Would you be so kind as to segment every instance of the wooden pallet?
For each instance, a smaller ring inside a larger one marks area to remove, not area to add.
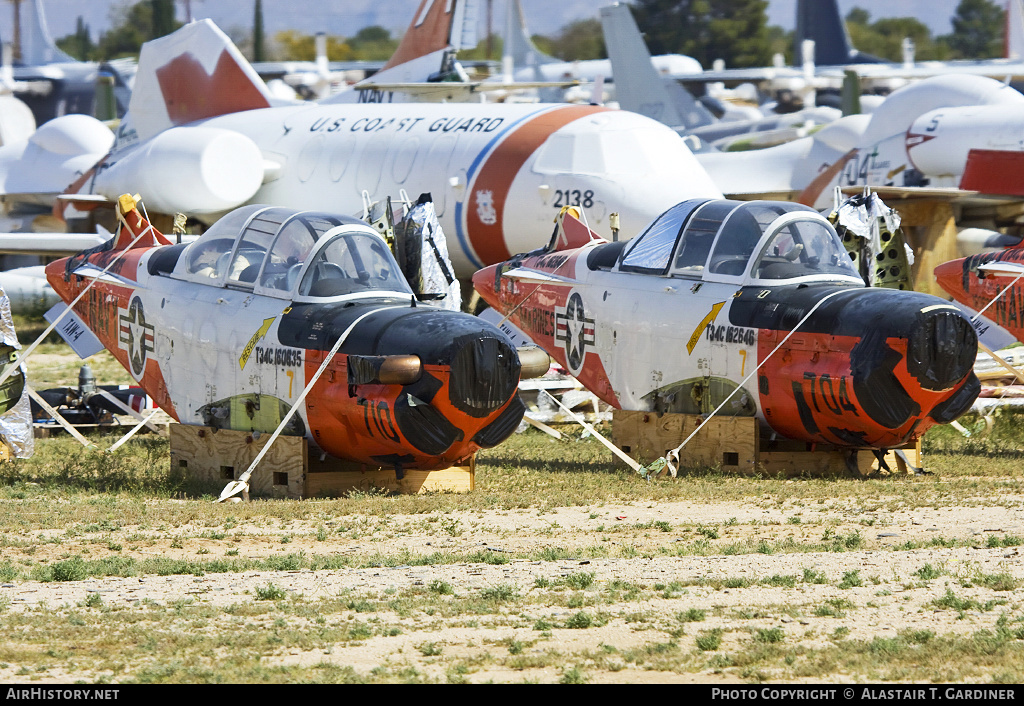
[[[249,480],[251,496],[281,498],[302,498],[339,496],[354,490],[370,491],[377,489],[406,494],[430,492],[469,492],[475,488],[475,456],[468,465],[433,471],[406,470],[400,480],[394,470],[353,463],[322,455],[314,448],[311,454],[308,442],[302,437],[279,436]],[[260,452],[271,435],[227,430],[218,430],[208,427],[171,423],[170,428],[170,460],[172,469],[179,469],[192,479],[213,484],[226,484],[240,476]]]
[[[772,440],[761,437],[759,424],[754,417],[714,417],[680,452],[682,467],[707,467],[748,475],[760,473],[788,476],[838,474],[849,474],[846,462],[847,450],[838,447],[781,439]],[[700,416],[616,410],[613,414],[612,439],[616,445],[640,463],[650,463],[680,445],[704,419]],[[864,476],[878,470],[879,464],[873,453],[863,450],[857,453],[857,467]],[[912,465],[922,467],[921,445],[919,440],[902,449]],[[884,457],[892,471],[912,472],[893,450]]]

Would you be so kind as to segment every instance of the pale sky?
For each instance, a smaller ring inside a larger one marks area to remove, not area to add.
[[[264,22],[268,36],[284,29],[294,29],[311,34],[321,30],[333,35],[352,36],[362,27],[379,24],[386,27],[396,36],[404,33],[420,0],[263,0]],[[42,0],[51,35],[58,38],[74,32],[77,17],[81,15],[95,38],[111,26],[110,16],[117,8],[133,4],[130,0]],[[928,25],[935,36],[951,32],[950,18],[960,0],[838,0],[844,16],[852,7],[863,7],[875,19],[891,16],[914,16]],[[598,17],[598,8],[610,4],[611,0],[522,0],[527,25],[534,34],[554,34],[564,25],[574,20]],[[234,28],[248,30],[252,25],[254,0],[190,0],[193,18],[210,17],[228,33]],[[791,30],[794,24],[796,0],[769,0],[769,22]],[[4,0],[0,5],[0,37],[9,42],[11,31],[11,5]],[[505,10],[505,0],[493,0],[493,30],[501,34]],[[185,0],[177,0],[178,20],[185,19]],[[485,12],[481,8],[481,24]]]

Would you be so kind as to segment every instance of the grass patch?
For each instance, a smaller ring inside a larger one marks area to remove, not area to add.
[[[695,641],[697,649],[701,651],[713,651],[718,650],[721,645],[723,632],[722,628],[715,628],[715,629],[704,631],[697,636]]]
[[[255,596],[256,600],[265,601],[272,601],[281,600],[287,597],[286,591],[272,583],[269,583],[264,586],[255,588]]]

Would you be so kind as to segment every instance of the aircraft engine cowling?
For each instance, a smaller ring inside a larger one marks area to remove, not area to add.
[[[13,96],[0,95],[0,146],[28,139],[36,128],[35,120],[31,111],[23,102]]]
[[[967,316],[944,300],[927,294],[874,288],[837,290],[821,287],[816,294],[812,288],[757,299],[757,292],[747,292],[734,303],[730,321],[762,328],[757,344],[759,360],[768,359],[759,371],[758,390],[765,419],[772,428],[784,436],[845,446],[888,448],[901,445],[933,425],[950,422],[968,410],[981,389],[973,370],[978,338]],[[772,357],[768,355],[806,311],[824,296],[830,297]]]
[[[206,214],[224,211],[241,205],[254,195],[262,183],[264,173],[262,153],[252,140],[238,132],[208,127],[171,128],[157,135],[144,146],[105,168],[97,175],[94,189],[99,193],[112,199],[128,191],[143,194],[150,211],[166,213]]]
[[[908,129],[906,137],[907,153],[915,168],[927,175],[959,175],[964,173],[970,150],[978,148],[992,150],[1020,152],[1024,132],[1024,122],[1020,118],[1022,106],[1018,105],[943,108],[925,113],[916,119]]]

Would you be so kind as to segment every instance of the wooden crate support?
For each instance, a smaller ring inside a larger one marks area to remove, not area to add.
[[[788,476],[838,474],[848,473],[845,449],[822,444],[813,445],[784,439],[771,440],[760,438],[760,424],[752,417],[716,417],[711,419],[681,452],[680,466],[685,467],[707,467],[748,475],[759,473]],[[703,420],[699,415],[669,414],[615,410],[613,414],[612,434],[613,443],[640,463],[647,464],[661,457],[684,441]],[[870,451],[859,451],[857,459],[860,472],[866,475],[878,469],[878,461]],[[918,441],[902,449],[914,467],[922,467],[921,445]],[[910,470],[892,450],[885,457],[891,470],[905,472]]]
[[[394,470],[347,462],[331,457],[324,457],[315,449],[310,454],[309,443],[302,437],[279,436],[249,479],[250,495],[259,497],[298,498],[339,496],[354,490],[383,489],[392,492],[412,494],[427,492],[469,492],[475,488],[475,456],[467,465],[432,471],[405,470],[402,479],[398,479]],[[253,433],[171,423],[170,428],[170,466],[198,481],[224,485],[240,476],[260,452],[271,435],[266,433],[255,439]]]
[[[915,262],[912,266],[913,286],[916,291],[933,294],[945,298],[946,294],[935,281],[933,272],[937,265],[960,257],[956,239],[957,229],[952,207],[947,201],[915,200],[904,201],[894,200],[886,204],[899,212],[904,233],[914,253]]]

